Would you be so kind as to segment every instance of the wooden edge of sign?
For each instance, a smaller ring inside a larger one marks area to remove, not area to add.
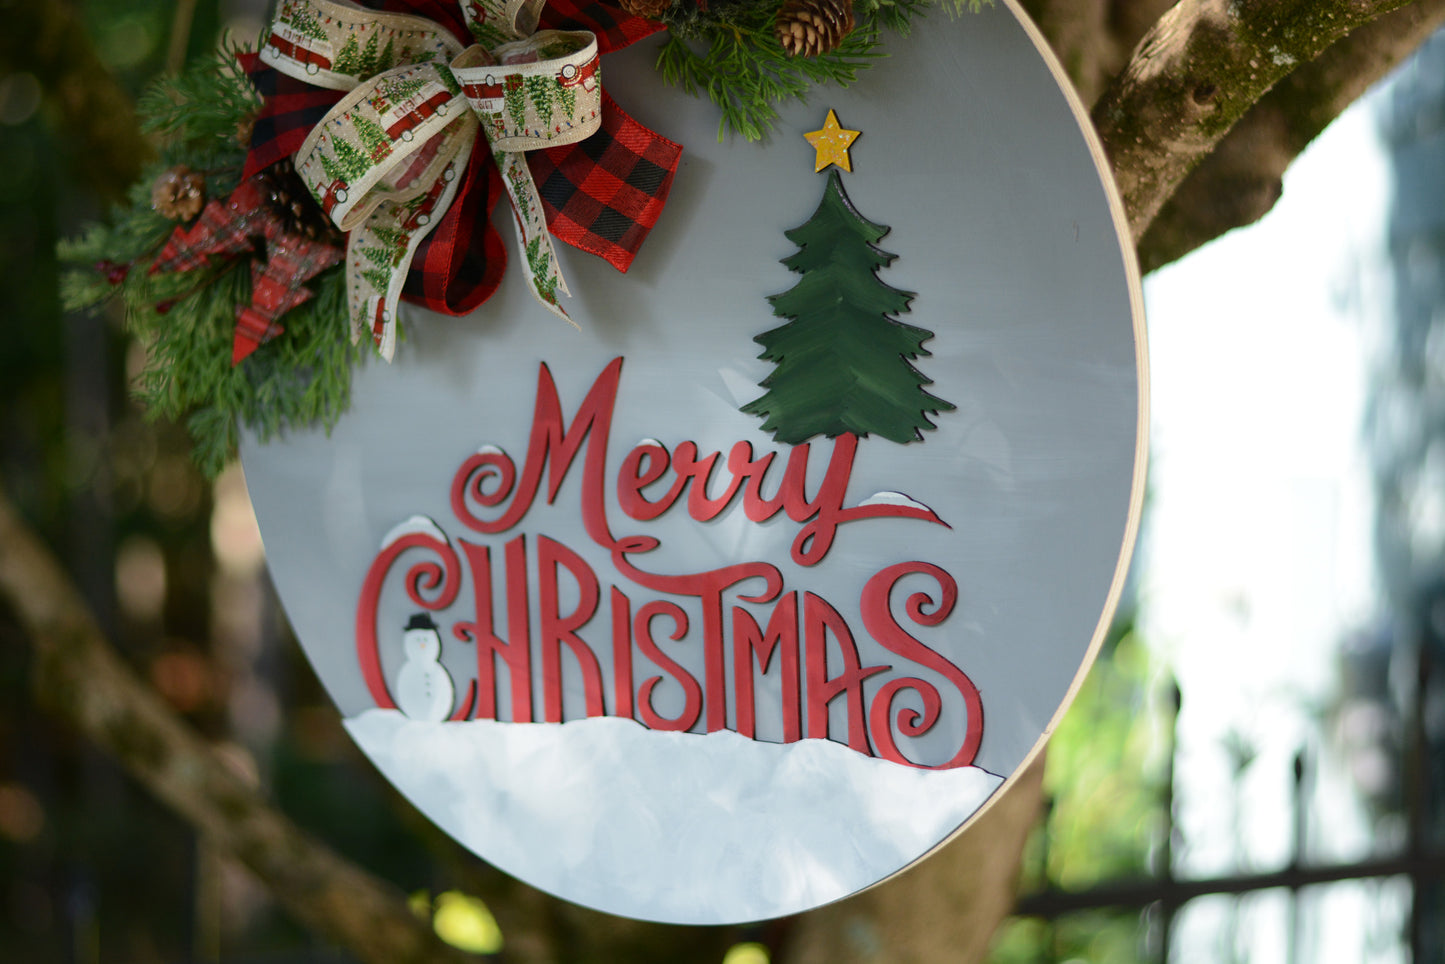
[[[955,830],[911,862],[849,897],[872,890],[901,876],[963,835],[1002,800],[1043,753],[1056,727],[1071,706],[1106,639],[1129,574],[1142,516],[1148,460],[1149,418],[1149,356],[1140,269],[1126,212],[1106,155],[1088,111],[1041,31],[1016,0],[994,0],[1009,9],[1052,75],[1082,133],[1106,197],[1125,272],[1134,339],[1137,386],[1136,439],[1128,514],[1113,577],[1088,649],[1064,697],[1035,744],[992,795]]]

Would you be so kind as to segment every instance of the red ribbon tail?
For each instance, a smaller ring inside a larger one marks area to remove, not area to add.
[[[492,213],[504,190],[500,174],[484,144],[477,145],[451,206],[437,226],[417,247],[402,295],[406,300],[443,314],[462,315],[469,314],[490,298],[500,285],[506,269],[507,254],[500,235],[492,222]]]
[[[631,118],[604,90],[601,128],[585,141],[531,153],[527,158],[543,204],[549,228],[558,239],[606,260],[624,273],[662,212],[680,160],[682,147]]]

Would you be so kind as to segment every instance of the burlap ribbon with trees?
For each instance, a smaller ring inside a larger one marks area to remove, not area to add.
[[[475,150],[487,149],[500,172],[518,227],[523,269],[532,292],[547,309],[566,319],[556,293],[568,293],[553,250],[543,205],[524,152],[577,143],[599,131],[604,111],[597,37],[589,30],[536,30],[545,0],[472,0],[462,11],[467,29],[479,42],[466,48],[441,24],[422,16],[367,10],[342,0],[285,0],[260,53],[260,62],[309,85],[347,92],[308,133],[295,155],[295,168],[330,218],[347,234],[346,277],[353,340],[368,331],[382,356],[389,359],[395,348],[396,309],[416,248],[452,205]],[[676,164],[676,145],[656,139],[674,150],[668,180]]]

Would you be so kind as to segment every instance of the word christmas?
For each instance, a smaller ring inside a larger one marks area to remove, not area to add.
[[[533,722],[533,639],[538,643],[542,716],[546,722],[563,722],[563,651],[580,671],[586,717],[606,715],[601,657],[612,659],[612,712],[658,730],[726,729],[731,704],[736,733],[756,739],[755,677],[776,668],[781,689],[783,739],[829,738],[830,706],[841,698],[846,706],[846,744],[861,753],[916,767],[899,749],[894,733],[922,737],[942,716],[946,700],[933,683],[889,665],[863,665],[851,626],[822,595],[786,588],[778,566],[754,560],[696,573],[662,574],[643,570],[632,558],[660,547],[652,535],[614,536],[607,504],[608,442],[623,362],[617,357],[599,374],[569,425],[565,424],[556,385],[545,363],[540,368],[527,455],[520,469],[505,452],[489,445],[462,463],[451,484],[451,509],[460,525],[487,540],[449,539],[433,521],[417,516],[393,530],[367,570],[355,621],[358,660],[371,696],[383,709],[396,706],[383,674],[379,617],[384,587],[409,550],[426,554],[401,576],[411,604],[434,613],[452,606],[461,591],[464,559],[474,596],[472,618],[452,622],[451,635],[476,646],[476,676],[459,708],[450,710],[451,682],[427,643],[410,637],[435,630],[423,614],[408,622],[404,704],[423,705],[431,719],[498,719],[498,667],[507,670],[512,722]],[[632,448],[615,472],[615,509],[631,520],[650,521],[677,507],[698,523],[714,519],[738,501],[747,520],[758,525],[782,513],[800,525],[790,555],[800,567],[822,563],[844,525],[881,518],[945,525],[931,509],[897,495],[844,507],[858,437],[837,435],[826,472],[811,499],[806,484],[809,444],[793,446],[772,495],[764,495],[777,453],[755,456],[748,441],[705,455],[690,441],[669,450],[651,439]],[[957,601],[957,583],[947,571],[926,561],[907,561],[886,566],[865,580],[858,599],[863,628],[873,641],[901,660],[927,669],[955,689],[967,715],[960,747],[938,770],[970,765],[981,741],[984,714],[978,690],[965,673],[910,632],[909,624],[933,628],[948,618]],[[604,587],[583,556],[554,538],[517,531],[544,490],[546,503],[553,504],[566,477],[580,463],[580,516],[588,539],[608,553],[619,584]],[[659,631],[668,641],[701,640],[701,680],[661,649]],[[937,598],[920,591],[908,596],[898,620],[891,603],[894,588],[907,577],[924,577],[937,586]],[[654,693],[667,679],[682,693],[682,710],[672,717],[659,714]],[[604,595],[610,619],[599,619],[593,637],[611,630],[607,654],[580,633],[602,611]],[[636,684],[635,652],[659,670]],[[494,591],[499,587],[505,600],[505,630],[494,619]],[[536,581],[538,614],[534,633],[528,576]],[[864,681],[893,672],[867,699]],[[893,704],[906,691],[921,709]],[[564,605],[568,584],[575,586],[575,605]],[[747,605],[771,607],[761,621]],[[700,634],[683,602],[701,615]]]

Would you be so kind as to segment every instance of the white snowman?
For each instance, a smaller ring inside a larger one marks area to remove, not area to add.
[[[412,616],[405,628],[403,640],[404,660],[397,678],[397,699],[400,710],[410,719],[429,722],[444,722],[451,713],[455,695],[453,682],[448,672],[440,663],[441,640],[436,626],[425,613],[417,613]]]

